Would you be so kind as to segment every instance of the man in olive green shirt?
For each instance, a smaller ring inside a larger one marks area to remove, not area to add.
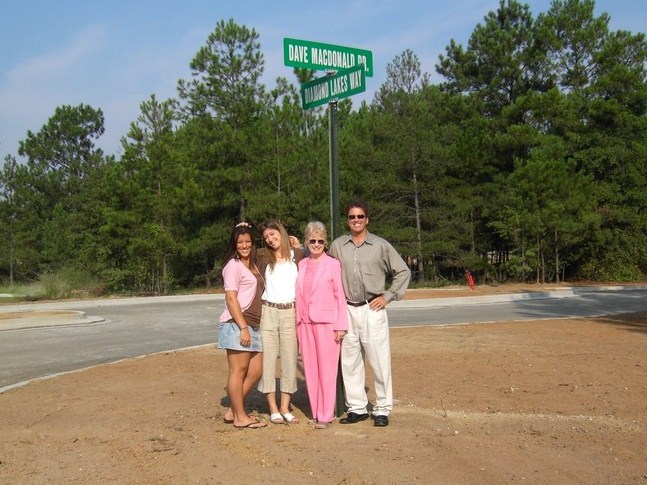
[[[348,414],[340,420],[340,424],[353,424],[368,418],[368,399],[365,389],[365,372],[364,355],[373,370],[376,399],[372,415],[375,426],[388,426],[390,413],[393,407],[393,396],[389,331],[387,314],[385,308],[388,302],[402,298],[408,286],[411,275],[409,268],[391,244],[379,237],[368,232],[367,227],[369,221],[367,205],[361,201],[355,201],[347,206],[346,214],[350,233],[334,240],[329,253],[341,262],[343,283],[347,304],[349,330],[342,343],[341,356],[342,369]],[[385,288],[387,275],[392,275],[392,282],[389,288]]]

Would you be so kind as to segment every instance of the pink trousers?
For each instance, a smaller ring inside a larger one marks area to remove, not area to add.
[[[297,336],[304,369],[307,391],[313,418],[319,422],[332,422],[334,418],[336,395],[336,388],[340,351],[340,346],[335,340],[335,332],[332,324],[318,324],[302,323],[297,326]]]

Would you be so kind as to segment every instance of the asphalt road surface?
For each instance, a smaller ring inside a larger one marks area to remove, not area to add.
[[[101,316],[106,320],[102,323],[0,331],[0,393],[32,379],[162,351],[215,343],[218,318],[225,304],[221,294],[200,297],[190,297],[117,300],[99,303],[69,302],[50,305],[57,308],[72,308],[83,311],[90,316]],[[647,311],[647,288],[627,289],[603,289],[580,289],[568,298],[524,299],[522,295],[515,296],[522,299],[484,303],[474,298],[442,300],[410,300],[389,304],[389,320],[392,327],[457,324],[502,321],[548,319],[607,315],[630,312]]]
[[[609,287],[599,289],[593,288],[589,289],[585,288],[576,289],[573,295],[569,297],[533,299],[533,298],[494,302],[487,304],[472,303],[477,299],[472,297],[467,305],[459,300],[452,306],[435,307],[433,300],[397,302],[398,305],[406,303],[396,309],[389,307],[390,327],[404,326],[481,323],[492,322],[591,317],[647,311],[647,287],[633,288]]]

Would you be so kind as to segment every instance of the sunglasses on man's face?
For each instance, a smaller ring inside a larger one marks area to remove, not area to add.
[[[363,214],[358,214],[356,215],[352,214],[347,216],[349,220],[360,219],[360,220],[365,218],[366,216]]]
[[[316,240],[315,239],[311,239],[308,241],[310,245],[318,244],[321,245],[325,245],[325,240],[320,239]]]

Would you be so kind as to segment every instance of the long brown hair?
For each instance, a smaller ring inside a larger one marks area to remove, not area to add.
[[[260,224],[259,229],[265,245],[263,234],[266,230],[271,229],[278,231],[281,237],[281,242],[277,252],[282,257],[289,260],[291,256],[289,241],[289,237],[285,228],[279,220],[275,219],[269,219]],[[273,271],[277,261],[277,256],[274,250],[268,247],[269,264]]]
[[[236,246],[237,246],[238,236],[245,234],[249,234],[251,239],[252,246],[250,256],[250,264],[254,264],[256,260],[256,250],[254,234],[250,225],[238,225],[233,228],[225,251],[222,263],[222,268],[232,259],[239,259]]]

